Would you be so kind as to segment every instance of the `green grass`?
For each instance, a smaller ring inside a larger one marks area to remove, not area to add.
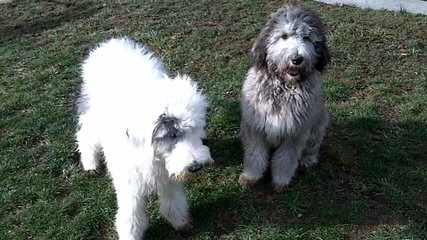
[[[116,202],[110,179],[106,176],[86,176],[79,166],[74,137],[76,122],[73,104],[80,81],[79,65],[89,49],[108,37],[127,35],[152,47],[170,69],[191,74],[200,84],[209,98],[210,104],[207,142],[218,164],[204,171],[186,185],[195,227],[194,239],[427,239],[427,59],[426,52],[427,16],[323,5],[309,1],[304,2],[305,6],[318,12],[327,25],[333,61],[324,77],[329,108],[334,118],[326,142],[322,148],[320,164],[311,170],[300,173],[286,194],[274,194],[266,183],[253,192],[241,189],[237,182],[242,166],[242,152],[238,138],[239,122],[239,91],[250,63],[248,52],[267,16],[281,5],[284,1],[119,1],[73,1],[59,0],[43,1],[18,0],[0,6],[0,239],[115,239],[114,220]],[[158,215],[156,200],[149,207],[150,217],[149,239],[175,239],[176,235],[171,226]]]

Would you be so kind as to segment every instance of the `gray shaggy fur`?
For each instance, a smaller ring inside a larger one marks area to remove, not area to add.
[[[329,116],[325,105],[323,85],[320,75],[330,59],[323,25],[320,20],[314,13],[295,6],[287,6],[274,13],[258,37],[252,49],[252,56],[254,63],[248,73],[242,89],[241,109],[242,113],[241,128],[241,138],[244,148],[244,170],[239,179],[242,186],[252,186],[263,174],[268,166],[271,152],[271,166],[272,180],[276,190],[281,191],[289,184],[298,166],[302,165],[307,167],[317,163],[317,155],[329,121]]]

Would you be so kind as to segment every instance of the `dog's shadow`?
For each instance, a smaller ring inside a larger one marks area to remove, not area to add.
[[[427,153],[427,126],[421,122],[405,122],[397,123],[368,118],[361,118],[353,121],[341,122],[333,122],[328,135],[321,149],[319,164],[311,169],[299,171],[287,192],[279,194],[272,193],[268,177],[254,190],[243,190],[238,184],[238,177],[240,173],[242,152],[238,137],[208,142],[214,154],[219,161],[208,173],[216,172],[213,186],[204,186],[202,179],[190,184],[191,211],[195,228],[195,236],[210,236],[216,239],[250,229],[257,229],[261,231],[282,231],[299,229],[303,231],[314,231],[320,225],[352,225],[352,230],[349,234],[361,231],[371,231],[383,224],[406,224],[417,237],[424,238],[423,231],[419,228],[425,223],[427,214],[427,200],[424,194],[427,181],[420,170],[427,167],[425,160]],[[165,221],[158,221],[150,227],[149,234],[151,239],[162,239],[176,235],[171,227],[167,227]]]
[[[215,162],[215,167],[222,168],[238,166],[242,164],[242,159],[243,153],[239,138],[240,112],[240,102],[234,99],[214,98],[213,97],[211,105],[215,106],[215,110],[210,110],[208,115],[210,119],[208,125],[208,137],[204,142],[211,150],[211,154]]]

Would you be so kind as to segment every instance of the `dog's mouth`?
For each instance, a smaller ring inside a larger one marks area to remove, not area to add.
[[[300,74],[300,73],[298,69],[291,69],[293,68],[289,69],[285,72],[291,77],[294,78],[299,76]]]
[[[284,79],[293,80],[297,80],[297,81],[301,79],[302,78],[301,76],[302,74],[301,69],[293,67],[288,67],[290,68],[285,69],[284,74]]]
[[[286,65],[281,68],[276,65],[272,65],[272,71],[274,71],[277,77],[283,81],[289,81],[287,80],[296,81],[300,81],[304,79],[305,73],[305,68],[302,66],[300,66]]]

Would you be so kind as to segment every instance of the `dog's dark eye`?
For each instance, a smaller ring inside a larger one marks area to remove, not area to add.
[[[304,36],[303,39],[305,41],[310,41],[310,37],[308,36]]]
[[[175,140],[180,136],[179,133],[180,132],[173,132],[168,134],[169,139],[174,140]]]
[[[180,138],[184,135],[182,132],[175,130],[176,131],[172,131],[168,133],[167,137],[171,140],[176,140]]]
[[[286,34],[284,34],[280,37],[285,40],[288,38],[288,35]]]

